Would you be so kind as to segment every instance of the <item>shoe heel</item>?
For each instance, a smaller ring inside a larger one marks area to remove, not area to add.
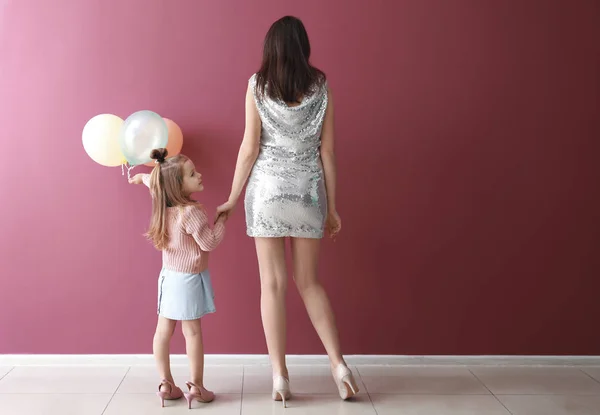
[[[191,409],[193,399],[193,395],[192,395],[188,393],[184,393],[184,396],[188,404],[188,409]]]
[[[276,394],[278,394],[281,399],[284,408],[287,408],[286,397],[286,392],[282,390],[278,390],[277,389]],[[278,400],[277,398],[276,400]]]
[[[342,381],[345,386],[349,389],[349,396],[352,396],[357,394],[358,392],[358,388],[352,375],[347,375],[342,378]]]
[[[338,388],[339,393],[342,400],[345,400],[350,398],[357,394],[359,390],[359,388],[354,377],[352,373],[348,367],[343,364],[339,364],[337,368],[333,370],[333,374],[335,382]]]
[[[165,379],[164,378],[158,388],[156,394],[159,398],[161,403],[161,407],[165,408],[165,400],[174,400],[178,399],[182,397],[182,393],[181,389],[177,387],[171,382]]]
[[[161,407],[164,408],[165,405],[164,404],[165,398],[167,394],[164,392],[158,392],[156,393],[159,398],[161,403]]]
[[[281,400],[284,408],[287,408],[287,399],[291,396],[289,386],[289,380],[281,376],[275,376],[273,379],[273,387],[272,396],[273,400],[277,401]]]

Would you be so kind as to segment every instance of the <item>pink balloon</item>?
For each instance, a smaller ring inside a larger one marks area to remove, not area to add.
[[[168,158],[172,157],[180,153],[182,149],[183,143],[183,136],[181,128],[173,121],[167,118],[163,118],[168,128],[168,145],[167,143]],[[155,163],[153,161],[145,164],[150,167],[154,167]]]

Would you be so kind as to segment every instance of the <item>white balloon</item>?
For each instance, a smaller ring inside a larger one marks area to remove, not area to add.
[[[110,114],[101,114],[94,117],[87,122],[82,133],[82,140],[83,146],[87,154],[96,162],[104,166],[114,167],[124,164],[125,161],[119,145],[119,140],[120,132],[124,122],[120,117]]]
[[[166,148],[168,141],[168,129],[167,125],[161,116],[151,111],[140,111],[133,114],[126,119],[121,130],[120,141],[121,151],[131,166],[148,163],[151,159],[150,154],[153,149],[162,148]]]

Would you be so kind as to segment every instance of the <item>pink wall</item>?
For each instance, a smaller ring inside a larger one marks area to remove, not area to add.
[[[148,222],[151,202],[145,190],[128,186],[118,170],[95,165],[81,146],[81,129],[91,116],[108,111],[124,117],[138,109],[152,109],[178,122],[185,134],[184,152],[196,160],[208,186],[202,200],[212,209],[226,197],[242,132],[246,82],[259,63],[262,39],[271,22],[287,13],[303,17],[313,42],[314,62],[328,73],[336,99],[339,158],[339,206],[345,227],[338,243],[324,243],[322,273],[337,314],[346,354],[599,354],[600,231],[598,185],[600,85],[600,8],[597,1],[517,0],[499,2],[491,0],[318,1],[286,2],[277,0],[229,1],[6,0],[0,3],[0,134],[2,138],[0,264],[0,353],[150,353],[160,256],[141,236]],[[252,240],[246,237],[242,207],[229,224],[227,239],[211,260],[219,312],[204,321],[207,353],[266,353],[259,314],[259,284]],[[289,353],[323,352],[295,291],[289,292]],[[173,352],[183,352],[183,339],[178,338]]]

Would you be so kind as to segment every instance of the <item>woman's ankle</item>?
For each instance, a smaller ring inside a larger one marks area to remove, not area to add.
[[[336,369],[339,365],[348,366],[343,358],[344,357],[340,357],[336,358],[330,359],[330,365],[332,370]]]
[[[287,369],[288,368],[284,368],[280,370],[273,370],[273,377],[281,376],[289,380],[289,373]]]

